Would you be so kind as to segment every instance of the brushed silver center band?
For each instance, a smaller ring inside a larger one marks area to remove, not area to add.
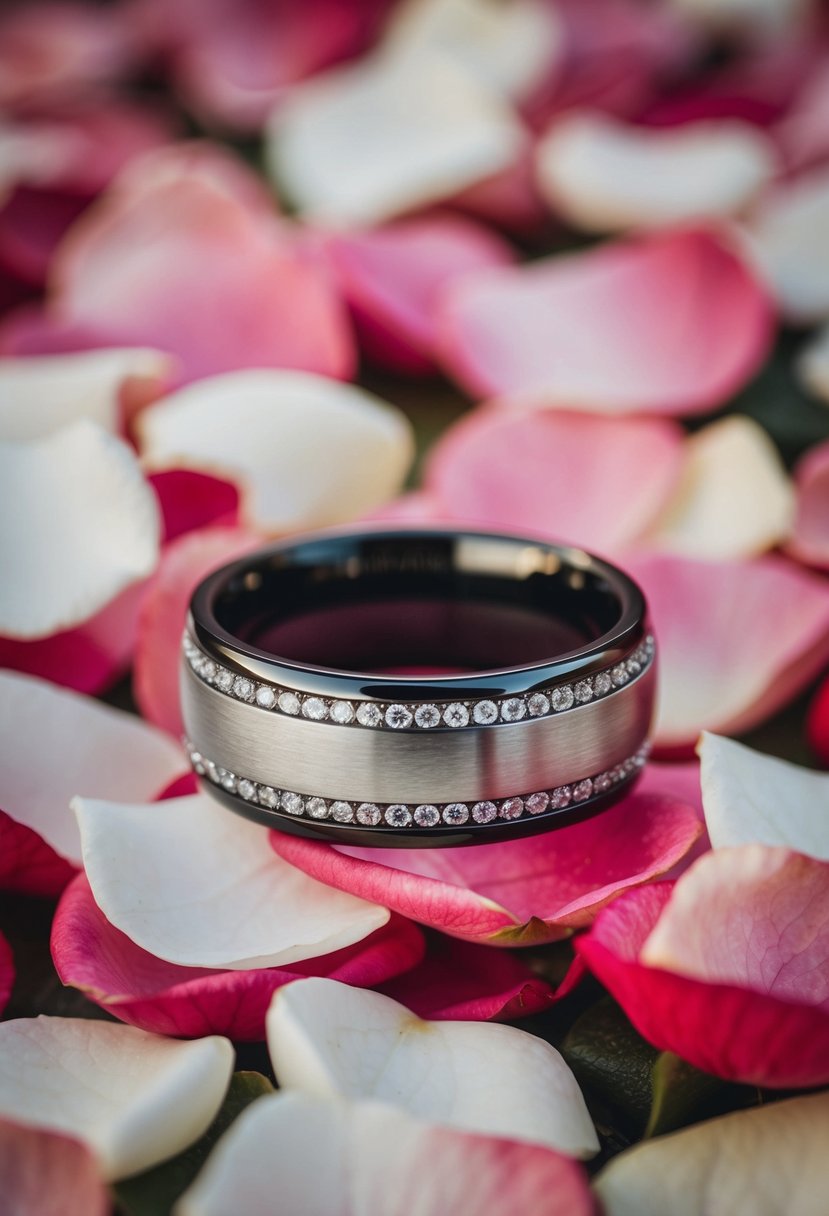
[[[644,763],[654,703],[656,666],[641,593],[622,572],[582,552],[523,538],[436,529],[400,532],[381,530],[327,533],[275,546],[211,575],[194,593],[181,662],[182,709],[191,761],[206,788],[233,809],[287,831],[348,843],[416,847],[483,842],[555,828],[570,815],[593,813],[625,793]],[[402,591],[416,602],[422,587],[447,586],[454,603],[520,602],[526,585],[529,613],[554,620],[558,594],[566,628],[575,629],[583,589],[586,643],[517,667],[475,670],[437,677],[384,675],[319,666],[259,649],[246,634],[246,613],[257,629],[271,628],[269,611],[290,621],[319,610],[315,597],[320,584],[326,610],[338,611],[339,586],[350,612],[365,569],[366,602]],[[451,587],[454,552],[475,558],[479,583]]]

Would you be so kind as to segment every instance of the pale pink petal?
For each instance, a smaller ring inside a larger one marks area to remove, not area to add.
[[[672,495],[683,466],[684,444],[681,430],[669,420],[619,419],[549,410],[509,411],[499,406],[478,408],[465,416],[442,437],[430,453],[423,485],[449,518],[521,532],[537,533],[606,552],[626,547],[652,526]]]
[[[829,1133],[829,1093],[820,1093],[762,1105],[753,1109],[738,1111],[644,1142],[612,1159],[594,1184],[607,1216],[703,1216],[757,1216],[761,1213],[785,1212],[789,1216],[823,1216],[825,1203],[826,1144]]]
[[[221,1106],[233,1068],[234,1052],[229,1040],[214,1036],[187,1043],[154,1036],[134,1028],[91,1019],[40,1016],[0,1023],[0,1113],[30,1126],[64,1132],[85,1142],[93,1150],[104,1176],[111,1181],[145,1170],[188,1147],[204,1133]]]
[[[238,525],[240,494],[237,486],[227,480],[189,469],[168,469],[149,475],[148,479],[158,498],[163,521],[162,541],[164,546],[187,533],[212,527],[234,528]]]
[[[31,443],[0,443],[0,547],[4,554],[5,587],[0,614],[0,635],[25,641],[43,638],[86,622],[128,587],[149,575],[158,558],[159,520],[156,499],[142,475],[134,454],[124,443],[84,418]],[[54,509],[44,512],[43,503],[51,503]]]
[[[363,517],[369,521],[395,522],[416,524],[427,523],[437,523],[448,520],[447,512],[435,496],[426,491],[420,490],[406,493],[383,504]]]
[[[89,419],[114,434],[121,433],[127,415],[161,395],[171,378],[173,364],[169,357],[157,351],[134,348],[100,350],[61,355],[49,355],[18,358],[0,358],[0,436],[4,441],[40,439],[81,418]]]
[[[221,1033],[237,1041],[261,1041],[265,1035],[265,1014],[276,989],[298,978],[320,975],[358,986],[375,986],[419,963],[425,949],[421,933],[412,923],[394,915],[387,924],[353,945],[319,957],[278,968],[232,971],[179,966],[162,960],[143,950],[108,922],[95,902],[86,877],[80,874],[64,893],[54,916],[51,941],[52,957],[61,982],[80,989],[86,996],[122,1021],[156,1033],[192,1038]]]
[[[784,846],[829,863],[829,776],[750,749],[734,740],[704,732],[698,747],[701,763],[701,776],[706,822],[711,841],[715,848],[753,843]]]
[[[243,517],[262,531],[277,532],[349,522],[394,495],[400,489],[413,455],[412,427],[402,411],[361,388],[306,372],[248,369],[188,385],[140,414],[135,424],[146,468],[192,467],[224,476],[240,484]]]
[[[767,432],[749,417],[735,414],[714,422],[689,437],[685,446],[685,463],[672,497],[644,542],[649,547],[690,557],[726,560],[754,556],[779,545],[790,533],[795,507],[794,489],[775,446]]]
[[[314,1216],[408,1216],[415,1211],[420,1216],[481,1216],[516,1210],[527,1216],[596,1216],[597,1210],[583,1169],[569,1157],[539,1146],[436,1127],[379,1103],[348,1103],[296,1093],[265,1096],[244,1112],[221,1141],[205,1168],[178,1204],[178,1216],[226,1216],[245,1195],[245,1216],[271,1216],[276,1193],[284,1210]],[[317,1146],[327,1146],[322,1158]]]
[[[10,1119],[0,1119],[0,1176],[3,1180],[3,1201],[7,1216],[107,1216],[111,1209],[110,1197],[102,1179],[94,1156],[83,1143],[59,1133],[23,1126]]]
[[[576,1080],[559,1053],[546,1042],[519,1029],[485,1022],[423,1022],[399,1003],[379,993],[360,990],[323,978],[310,978],[288,986],[276,993],[267,1016],[268,1047],[280,1089],[299,1090],[317,1096],[380,1100],[416,1116],[457,1129],[529,1141],[579,1157],[590,1157],[598,1150],[598,1140]]]
[[[327,954],[360,941],[389,921],[389,911],[313,881],[269,852],[266,829],[230,812],[205,793],[148,804],[130,804],[79,798],[72,801],[80,827],[84,867],[95,899],[108,921],[144,950],[158,958],[184,966],[242,970],[279,966]]]
[[[795,480],[797,495],[797,506],[794,526],[789,548],[793,555],[801,560],[824,569],[829,568],[829,440],[812,448],[800,461],[795,470]]]
[[[772,335],[771,314],[766,294],[725,237],[709,230],[685,230],[633,242],[608,245],[587,252],[553,257],[523,267],[482,272],[447,292],[441,313],[443,354],[449,371],[474,395],[505,396],[525,405],[557,406],[609,413],[634,412],[680,414],[704,412],[727,400],[758,368],[768,352]]]
[[[773,129],[773,135],[780,149],[787,168],[799,170],[824,162],[829,154],[829,70],[822,55],[814,71],[808,75],[792,106]]]
[[[737,734],[759,723],[783,706],[821,671],[829,657],[829,584],[779,557],[764,557],[742,562],[705,562],[670,556],[643,555],[628,559],[625,566],[646,592],[659,641],[660,685],[656,738],[660,749],[688,754],[702,729]]]
[[[58,250],[51,278],[50,312],[58,321],[98,335],[100,345],[148,345],[178,355],[184,380],[242,367],[296,367],[336,376],[348,376],[354,365],[353,345],[344,312],[318,256],[264,209],[259,182],[242,167],[228,168],[227,159],[186,151],[150,153],[136,161],[75,224]]]
[[[148,585],[141,605],[133,672],[133,689],[141,714],[179,739],[184,731],[179,701],[179,675],[181,640],[190,598],[197,584],[214,569],[255,548],[260,542],[256,535],[238,528],[210,528],[176,539],[165,550],[156,573]]]
[[[526,238],[537,239],[551,227],[549,210],[539,192],[536,179],[534,147],[530,138],[516,158],[504,169],[460,191],[450,201],[451,205],[479,220],[492,224],[507,233]]]
[[[375,230],[331,237],[325,245],[340,287],[356,321],[358,334],[367,353],[382,364],[406,372],[431,368],[435,339],[435,316],[440,293],[464,273],[512,261],[512,250],[491,232],[459,217],[436,216],[402,221]]]
[[[280,856],[324,883],[377,901],[415,920],[459,938],[508,946],[553,941],[591,923],[599,909],[625,888],[650,880],[670,868],[688,851],[702,830],[694,808],[665,795],[634,793],[599,816],[546,834],[506,844],[439,850],[342,849],[272,831],[271,844]]]
[[[80,837],[68,802],[77,794],[116,798],[151,799],[186,767],[181,749],[160,732],[131,715],[32,677],[3,670],[0,674],[0,807],[10,821],[0,825],[4,840],[0,865],[0,885],[35,890],[51,886],[51,870],[67,878],[66,867],[52,866],[44,877],[48,856],[35,846],[37,841],[73,867],[81,863]]]
[[[441,934],[430,934],[426,956],[420,964],[382,985],[380,990],[421,1017],[436,1020],[485,1020],[510,1021],[539,1012],[570,991],[578,977],[574,976],[556,993],[515,954],[505,951],[494,951],[473,943],[460,941]]]
[[[524,139],[523,130],[508,104],[490,92],[451,55],[431,49],[414,47],[404,52],[386,52],[304,82],[279,106],[268,127],[266,154],[271,174],[307,218],[338,226],[368,226],[447,198],[509,165],[519,155]]]
[[[771,141],[751,125],[726,119],[661,129],[625,124],[601,112],[571,111],[555,121],[538,146],[537,165],[541,189],[554,211],[575,227],[592,233],[655,228],[712,217],[739,214],[771,180],[776,165]]]
[[[758,271],[767,282],[784,317],[797,324],[821,320],[829,315],[829,169],[824,165],[785,182],[769,193],[755,209],[746,228],[746,249],[755,261]]]

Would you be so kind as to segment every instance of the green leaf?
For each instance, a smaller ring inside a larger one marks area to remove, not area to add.
[[[184,1152],[145,1172],[120,1182],[114,1188],[115,1197],[120,1211],[126,1216],[169,1216],[174,1204],[195,1179],[218,1140],[247,1106],[259,1098],[273,1092],[273,1086],[267,1078],[257,1072],[237,1072],[233,1076],[224,1102],[216,1118],[202,1138]]]
[[[652,1071],[652,1102],[650,1114],[644,1134],[645,1138],[663,1134],[716,1115],[758,1103],[758,1091],[751,1087],[733,1084],[699,1070],[671,1052],[661,1052],[655,1062]]]

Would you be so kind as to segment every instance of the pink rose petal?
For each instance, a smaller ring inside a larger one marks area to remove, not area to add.
[[[649,528],[671,496],[683,465],[683,438],[680,430],[671,420],[629,420],[547,410],[511,412],[491,405],[468,413],[439,440],[429,456],[424,481],[425,491],[437,500],[448,518],[543,535],[607,552],[628,546]]]
[[[825,680],[821,685],[811,704],[807,721],[807,730],[809,742],[824,765],[829,766],[829,680]]]
[[[432,1019],[510,1021],[539,1012],[573,989],[575,976],[553,993],[546,981],[537,976],[516,955],[506,951],[492,951],[484,946],[430,933],[425,959],[414,968],[381,985],[379,990],[409,1008],[421,1018]]]
[[[463,940],[507,946],[535,944],[559,939],[592,922],[598,909],[627,887],[641,884],[666,871],[685,854],[700,834],[701,826],[694,809],[668,796],[635,793],[599,816],[544,835],[505,844],[438,850],[344,849],[275,832],[269,837],[276,852],[309,875],[341,890],[352,892]]]
[[[13,954],[10,945],[4,936],[0,933],[0,1015],[6,1007],[14,982],[15,974]]]
[[[424,951],[422,933],[403,917],[393,917],[386,925],[353,945],[310,960],[279,967],[240,971],[227,971],[178,966],[154,957],[108,922],[94,900],[87,878],[81,873],[66,890],[56,910],[51,939],[52,958],[61,981],[84,992],[94,1002],[124,1022],[155,1033],[192,1038],[221,1033],[238,1041],[257,1041],[265,1038],[265,1015],[275,990],[297,978],[323,976],[357,986],[372,987],[419,963]]]
[[[795,480],[797,495],[797,508],[792,537],[789,543],[789,551],[800,560],[824,569],[829,569],[829,440],[810,449],[797,465],[795,472]]]
[[[628,892],[602,913],[589,934],[577,940],[575,948],[623,1008],[637,1029],[659,1049],[673,1051],[704,1071],[742,1082],[777,1088],[804,1087],[829,1082],[829,1024],[825,988],[829,942],[826,913],[819,911],[827,901],[829,865],[780,849],[750,846],[707,854],[675,885],[664,883]],[[670,915],[674,924],[668,944],[650,946],[656,961],[650,966],[646,958],[649,938]],[[680,912],[671,912],[675,899],[681,899]]]
[[[179,738],[183,732],[178,689],[181,639],[191,594],[199,582],[215,568],[240,556],[260,543],[255,534],[236,528],[211,528],[197,531],[173,541],[164,552],[158,568],[147,589],[142,603],[133,673],[134,693],[141,712],[147,719]]]
[[[98,1164],[89,1148],[78,1140],[59,1132],[24,1126],[7,1119],[0,1119],[0,1177],[3,1181],[3,1209],[6,1216],[108,1216],[111,1210],[110,1195],[103,1182]]]
[[[149,474],[148,479],[158,496],[163,522],[162,543],[167,544],[184,534],[210,526],[235,527],[239,524],[240,493],[235,484],[207,473],[189,469],[168,469]]]
[[[506,244],[487,230],[459,217],[438,216],[399,221],[373,230],[330,237],[326,245],[340,287],[352,311],[366,352],[382,365],[408,373],[430,369],[435,342],[435,315],[441,291],[465,273],[512,262],[512,252]]]
[[[548,208],[541,197],[536,180],[533,142],[529,139],[513,163],[495,174],[466,188],[449,201],[451,205],[479,220],[492,224],[506,233],[525,238],[538,238],[551,224]]]
[[[642,586],[648,598],[660,649],[660,692],[656,739],[663,754],[688,755],[703,728],[728,735],[750,729],[780,708],[822,670],[829,656],[829,584],[783,559],[771,556],[742,562],[704,562],[668,556],[644,555],[627,560],[626,567]]]
[[[57,854],[38,833],[0,810],[0,891],[18,891],[24,894],[54,899],[62,891],[77,872],[77,866]]]
[[[556,406],[608,413],[635,412],[681,414],[705,412],[727,400],[758,368],[768,352],[772,335],[772,315],[767,295],[723,235],[702,228],[605,246],[587,252],[549,258],[526,266],[483,272],[447,292],[441,313],[442,347],[447,369],[474,395],[508,396],[524,404]]]
[[[318,256],[263,210],[258,183],[239,185],[248,175],[242,166],[228,171],[227,159],[185,149],[174,158],[164,150],[139,158],[74,226],[57,252],[51,283],[51,313],[63,323],[97,334],[100,345],[149,344],[178,355],[184,381],[242,367],[294,367],[336,377],[349,376],[355,358],[346,317]]]

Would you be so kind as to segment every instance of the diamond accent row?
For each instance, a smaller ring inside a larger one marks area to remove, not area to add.
[[[301,818],[372,827],[387,826],[399,829],[411,828],[459,827],[469,823],[480,824],[533,818],[548,812],[582,804],[605,794],[636,775],[646,762],[650,746],[645,745],[626,761],[610,769],[572,784],[499,800],[441,804],[386,804],[326,799],[262,784],[218,766],[187,742],[186,746],[192,768],[200,776],[252,804]]]
[[[654,639],[649,636],[625,659],[612,667],[571,683],[557,684],[546,689],[509,697],[441,703],[386,703],[326,698],[260,682],[225,668],[206,655],[185,632],[183,649],[187,662],[198,678],[222,693],[266,710],[319,722],[327,721],[337,725],[394,730],[481,727],[555,715],[602,698],[622,688],[642,673],[652,662],[655,651]]]

